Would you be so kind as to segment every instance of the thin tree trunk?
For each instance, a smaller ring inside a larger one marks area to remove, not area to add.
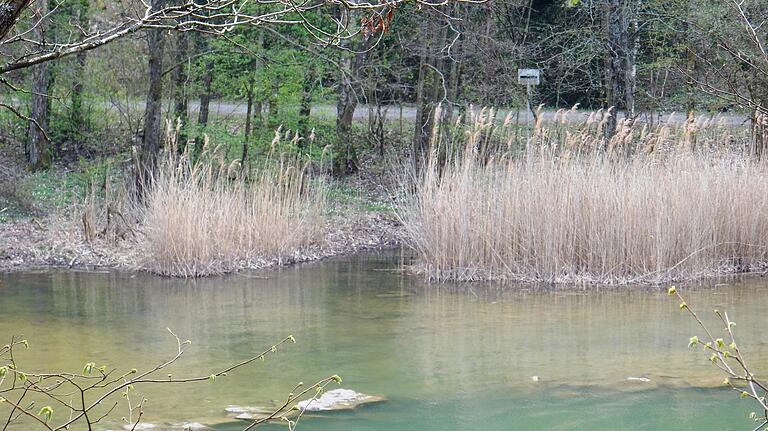
[[[613,114],[606,123],[604,132],[606,140],[611,138],[615,134],[618,114],[622,111],[626,112],[629,107],[628,103],[634,105],[634,98],[628,85],[628,77],[632,74],[630,62],[631,53],[628,34],[628,23],[626,17],[626,0],[606,0],[605,11],[606,23],[606,37],[608,44],[608,54],[606,60],[606,99],[608,106],[614,108]]]
[[[273,79],[270,84],[271,88],[268,98],[268,102],[267,125],[272,128],[277,128],[279,121],[279,101],[280,81],[277,79]]]
[[[316,75],[315,65],[311,62],[304,77],[302,93],[299,115],[299,130],[302,137],[306,139],[310,133],[309,126],[311,111],[311,106]],[[304,140],[300,141],[300,145],[303,146],[301,143]]]
[[[355,149],[350,136],[354,113],[357,105],[357,98],[353,87],[355,78],[353,75],[352,58],[346,58],[341,60],[342,75],[337,106],[337,122],[336,122],[338,145],[338,150],[334,157],[334,174],[338,176],[355,172],[357,168],[357,157]]]
[[[211,95],[212,91],[212,78],[213,78],[211,70],[212,64],[207,62],[206,67],[206,71],[201,78],[202,84],[202,90],[200,95],[198,119],[198,125],[201,129],[207,127],[209,119]]]
[[[32,102],[29,126],[28,159],[28,168],[33,171],[49,168],[51,162],[50,145],[46,133],[49,123],[49,101],[48,93],[50,89],[51,76],[50,63],[41,63],[33,67]],[[46,23],[40,23],[35,30],[39,39],[45,43],[47,27]],[[38,0],[37,5],[40,11],[40,17],[48,12],[48,0]]]
[[[142,145],[139,156],[139,165],[137,169],[137,186],[140,196],[144,193],[144,188],[151,181],[156,169],[157,159],[161,146],[162,132],[162,81],[164,46],[164,37],[163,30],[150,28],[147,32],[149,57],[148,61],[149,85],[147,94]],[[151,7],[158,10],[164,6],[165,0],[152,0]]]
[[[87,58],[87,51],[83,51],[77,54],[74,69],[72,90],[70,98],[71,105],[70,114],[70,126],[69,135],[67,139],[72,145],[76,154],[80,154],[80,146],[87,130],[85,115],[83,111],[84,76]],[[78,4],[78,7],[74,10],[78,15],[79,26],[84,29],[88,29],[89,23],[89,2],[85,1]]]
[[[173,76],[174,82],[174,107],[173,111],[174,119],[179,121],[182,126],[179,138],[180,150],[186,145],[187,137],[185,129],[188,124],[188,103],[187,88],[188,74],[187,70],[189,58],[189,44],[188,39],[189,37],[187,32],[179,32],[177,35],[177,43],[175,55],[176,69],[175,67]]]
[[[423,161],[429,151],[430,143],[435,124],[435,111],[437,103],[437,96],[440,90],[437,85],[439,78],[437,71],[443,65],[436,60],[433,51],[433,47],[437,46],[435,40],[438,36],[434,21],[429,19],[422,28],[422,43],[419,62],[419,70],[416,101],[417,107],[416,120],[413,146],[414,168],[417,172],[421,169]]]
[[[254,102],[254,92],[255,80],[253,76],[250,76],[247,85],[247,109],[245,125],[244,138],[242,146],[241,166],[247,173],[246,165],[248,158],[248,151],[252,130],[252,121]]]

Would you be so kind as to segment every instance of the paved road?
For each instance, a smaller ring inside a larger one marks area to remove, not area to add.
[[[736,126],[749,124],[749,117],[745,115],[729,113],[708,114],[704,113],[697,118],[699,122],[712,120],[715,124],[722,125]],[[211,103],[211,113],[220,116],[245,115],[247,111],[245,104],[225,101],[215,101]],[[403,121],[412,122],[416,119],[416,108],[413,106],[403,105],[401,115],[400,106],[392,105],[387,109],[386,118],[390,121],[399,121],[402,114]],[[678,125],[684,124],[686,120],[686,114],[679,113],[670,113],[654,116],[653,120],[654,124],[664,123]],[[312,115],[318,118],[327,119],[334,119],[336,114],[336,107],[332,105],[317,105],[312,107]],[[589,116],[593,111],[577,111],[565,113],[565,121],[573,124],[586,121]],[[359,105],[355,111],[354,116],[354,121],[367,121],[369,113],[367,105]],[[563,114],[558,115],[555,111],[547,111],[542,114],[544,123],[554,121],[556,117],[562,122]],[[531,113],[520,112],[519,121],[523,123],[534,120]],[[498,110],[497,118],[503,119],[509,114],[509,110]],[[190,102],[190,110],[195,113],[199,110],[199,102]],[[638,121],[647,122],[651,120],[648,115],[641,115]],[[513,110],[512,115],[513,122],[517,114]]]

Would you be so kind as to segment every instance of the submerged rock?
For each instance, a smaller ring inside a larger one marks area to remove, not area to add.
[[[281,416],[291,417],[297,415],[302,410],[306,412],[319,412],[352,410],[363,404],[382,402],[386,400],[385,398],[361,393],[347,389],[336,389],[323,393],[319,398],[301,401],[297,403],[299,410],[290,410],[286,412]],[[230,405],[225,409],[227,413],[234,414],[236,419],[249,421],[262,419],[272,414],[274,410],[266,407],[250,406],[240,406]]]
[[[648,383],[652,382],[652,380],[648,378],[644,377],[627,377],[626,381],[637,382],[641,382]]]
[[[271,409],[264,407],[242,406],[230,405],[225,408],[225,412],[232,414],[268,414],[273,413]]]
[[[130,430],[139,431],[153,430],[157,428],[157,426],[156,425],[151,423],[140,422],[137,424],[129,424],[123,425],[123,429],[130,431]]]
[[[303,410],[310,412],[328,411],[351,410],[361,405],[386,401],[383,397],[369,395],[346,389],[335,389],[324,393],[318,398],[299,402],[298,407]]]
[[[190,422],[174,425],[172,429],[176,430],[189,431],[200,431],[211,430],[211,428],[207,426],[197,422]]]

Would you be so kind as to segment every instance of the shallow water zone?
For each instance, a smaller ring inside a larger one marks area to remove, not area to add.
[[[174,354],[177,345],[165,328],[192,342],[183,359],[173,366],[173,376],[207,375],[225,365],[242,360],[292,333],[298,342],[284,347],[274,356],[212,382],[136,388],[148,398],[143,421],[159,424],[191,421],[218,425],[215,429],[236,430],[243,424],[223,422],[227,405],[264,405],[284,397],[297,381],[312,382],[334,373],[343,376],[343,387],[389,399],[384,403],[301,421],[300,430],[600,430],[749,429],[751,404],[718,385],[723,379],[702,352],[686,349],[689,336],[701,333],[662,288],[568,289],[527,286],[465,285],[429,285],[397,271],[401,260],[397,252],[350,257],[266,272],[190,281],[123,273],[41,272],[0,275],[0,327],[4,336],[22,335],[30,341],[30,349],[17,357],[26,368],[81,371],[87,361],[127,370],[152,366]],[[768,339],[762,331],[768,310],[768,282],[754,278],[678,288],[714,325],[708,312],[717,307],[727,310],[737,324],[737,334],[756,368],[768,371]],[[627,377],[647,377],[651,382],[628,381]],[[104,429],[119,427],[117,422],[104,424]],[[266,429],[283,429],[284,425],[267,425]],[[8,414],[0,405],[0,418]]]

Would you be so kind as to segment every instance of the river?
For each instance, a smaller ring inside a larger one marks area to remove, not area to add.
[[[17,357],[29,369],[51,368],[79,372],[88,361],[122,369],[150,367],[175,352],[176,346],[166,327],[192,342],[184,358],[173,367],[173,376],[207,375],[224,365],[240,361],[292,333],[298,342],[281,348],[276,355],[215,381],[188,385],[136,388],[148,398],[143,421],[159,424],[192,421],[213,424],[220,430],[236,430],[243,424],[224,423],[226,405],[263,405],[288,393],[296,382],[313,382],[332,373],[342,375],[343,387],[388,398],[385,403],[302,421],[298,430],[602,430],[749,429],[751,404],[718,385],[722,378],[703,353],[686,348],[689,336],[701,333],[662,288],[549,288],[540,286],[430,285],[396,270],[400,261],[398,253],[389,252],[336,259],[270,271],[191,281],[120,272],[95,273],[54,271],[0,274],[0,326],[3,336],[23,335],[31,345]],[[768,282],[753,278],[679,288],[704,315],[714,307],[726,308],[737,323],[741,343],[758,369],[768,370],[768,342],[764,325],[768,310]],[[627,377],[648,377],[652,382],[627,381]],[[0,417],[7,417],[7,407],[0,406]],[[118,423],[105,423],[103,429],[119,427]],[[266,429],[284,429],[283,425],[267,425]]]

